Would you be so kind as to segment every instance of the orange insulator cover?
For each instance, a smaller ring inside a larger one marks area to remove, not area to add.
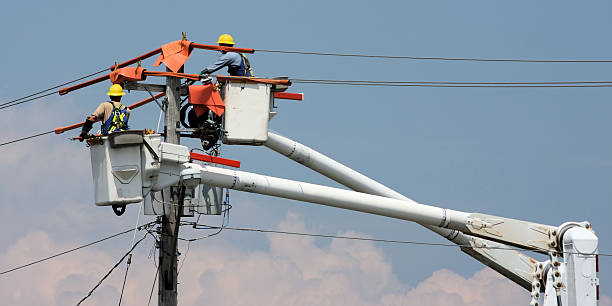
[[[149,76],[155,76],[172,77],[183,78],[198,81],[200,80],[200,75],[196,74],[190,74],[171,72],[155,71],[151,71],[145,70],[142,74]]]
[[[278,85],[291,85],[291,81],[286,79],[275,79],[259,78],[253,77],[235,76],[217,75],[217,80],[222,81],[228,80],[232,81],[236,81],[256,83],[260,83]]]
[[[205,85],[195,85],[189,86],[189,101],[193,106],[197,116],[201,115],[205,112],[207,108],[214,112],[216,115],[220,116],[224,113],[225,109],[225,105],[219,93],[213,84],[207,84]]]
[[[110,81],[114,84],[119,84],[128,81],[142,81],[146,79],[146,75],[143,75],[144,69],[140,67],[126,67],[124,68],[120,68],[110,73],[109,78],[110,76]]]
[[[162,53],[157,59],[153,66],[158,66],[163,62],[171,71],[178,72],[181,67],[183,66],[190,56],[192,49],[191,47],[192,41],[180,40],[166,44],[162,46]]]

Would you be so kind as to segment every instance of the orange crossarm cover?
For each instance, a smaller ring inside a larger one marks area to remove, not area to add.
[[[196,114],[199,118],[208,108],[212,111],[217,115],[220,116],[224,113],[225,109],[225,105],[219,93],[213,84],[207,84],[203,85],[195,85],[189,86],[189,103],[192,104]]]
[[[240,48],[223,46],[209,45],[193,43],[192,45],[194,48],[201,49],[210,50],[225,51],[241,53],[248,53],[252,54],[256,51],[254,49],[246,48]]]
[[[109,74],[110,80],[113,84],[119,84],[128,81],[141,81],[146,80],[146,76],[143,75],[144,69],[140,67],[125,67],[123,68],[119,68]]]
[[[257,78],[251,77],[235,76],[217,75],[217,80],[224,81],[224,80],[237,81],[256,83],[260,83],[278,85],[291,85],[291,81],[286,79],[277,79]]]
[[[194,160],[196,160],[213,163],[224,165],[237,168],[241,168],[240,167],[241,162],[239,161],[228,159],[213,156],[190,152],[190,158]]]
[[[85,122],[84,121],[82,122],[71,125],[63,127],[59,127],[54,129],[55,134],[61,134],[67,131],[79,128],[83,126]],[[132,110],[148,103],[154,100],[154,98],[150,97],[149,98],[142,100],[127,107]],[[165,92],[164,92],[154,95],[155,99],[165,96]]]
[[[163,62],[171,71],[176,72],[182,67],[189,58],[191,54],[193,48],[191,47],[192,43],[191,41],[183,40],[178,40],[166,44],[162,46],[162,52],[156,61],[153,66],[159,66]]]
[[[162,51],[161,47],[152,51],[135,58],[119,64],[117,64],[117,68],[122,68],[138,62],[139,61],[145,59],[162,52]],[[115,65],[114,65],[110,67],[110,71],[115,70]]]
[[[153,71],[149,71],[147,70],[143,72],[143,75],[154,76],[166,76],[182,78],[189,79],[197,81],[201,79],[199,74],[190,74],[171,72]]]
[[[128,106],[129,109],[132,110],[139,107],[151,102],[155,99],[161,98],[161,97],[165,96],[165,92],[162,92],[155,95],[154,94],[154,98],[150,97]]]
[[[277,99],[282,99],[295,100],[302,101],[303,99],[303,93],[293,93],[279,92],[275,92],[274,94],[274,98]]]
[[[105,76],[100,77],[69,87],[60,89],[59,92],[60,95],[64,95],[72,91],[85,87],[104,81],[109,79],[109,75],[105,75]]]

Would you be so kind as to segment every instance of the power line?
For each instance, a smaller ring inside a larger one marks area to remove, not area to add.
[[[256,49],[256,52],[279,53],[287,54],[310,55],[326,56],[347,57],[370,58],[393,59],[424,60],[449,61],[459,61],[482,62],[508,62],[531,63],[612,63],[612,60],[579,60],[569,59],[561,60],[539,59],[497,58],[481,58],[459,57],[429,57],[407,56],[383,55],[362,54],[350,53],[315,52],[313,51],[294,51],[282,50],[260,49]]]
[[[28,98],[33,97],[51,90],[56,89],[75,82],[97,75],[104,72],[108,70],[106,67],[105,69],[89,74],[67,82],[62,83],[57,85],[37,92],[20,98],[16,99],[0,104],[0,109],[1,109],[17,105],[23,103],[31,101],[54,94],[60,91],[56,91],[37,97],[23,101],[20,101]]]
[[[18,105],[24,103],[32,101],[45,97],[58,93],[58,91],[54,91],[54,92],[47,93],[47,94],[32,98],[18,102],[11,104],[0,106],[0,110],[3,109]]]
[[[594,84],[612,84],[612,81],[558,81],[536,82],[479,82],[473,81],[469,82],[465,81],[397,81],[375,80],[341,80],[319,79],[308,79],[292,78],[291,82],[336,82],[359,83],[378,83],[401,84],[439,84],[444,85],[448,84],[453,85],[561,85]]]
[[[334,85],[363,86],[377,86],[400,87],[425,87],[468,88],[591,88],[612,87],[612,82],[528,82],[414,82],[392,81],[364,81],[342,80],[326,80],[304,79],[291,79],[293,83],[311,84]]]
[[[102,278],[89,292],[89,293],[78,302],[77,305],[78,306],[84,301],[92,295],[93,293],[102,283],[113,271],[116,267],[118,267],[125,258],[128,257],[137,245],[145,239],[149,233],[147,232],[141,239],[136,242],[126,254],[124,254],[122,258],[105,274]]]
[[[377,242],[388,243],[405,244],[448,247],[457,247],[478,248],[491,249],[510,250],[514,251],[518,250],[525,251],[535,251],[532,249],[521,248],[501,247],[480,246],[462,245],[446,243],[421,242],[415,241],[399,240],[381,239],[361,237],[320,234],[274,230],[255,228],[231,227],[226,226],[222,229],[229,230],[251,232],[269,233],[300,236],[304,236],[324,238],[330,238],[352,240]],[[209,229],[219,229],[222,227],[210,226],[202,224],[189,223],[185,223],[185,225],[189,224],[197,226],[203,226]],[[612,256],[612,254],[606,253],[598,253],[594,255],[607,256]],[[185,240],[189,241],[196,241],[200,238],[194,238]],[[583,253],[575,253],[579,255]],[[586,254],[590,256],[594,254]]]
[[[122,232],[108,236],[90,243],[77,247],[40,259],[8,270],[0,272],[0,275],[6,274],[11,272],[25,268],[54,258],[85,248],[102,242],[116,237],[127,233],[134,230],[133,229],[129,229]],[[139,226],[139,230],[144,228],[148,228],[151,225],[156,223],[155,221]]]
[[[51,131],[49,131],[33,135],[18,139],[10,141],[4,143],[0,143],[0,147],[6,145],[22,141],[37,137],[49,134],[54,132],[53,130]]]

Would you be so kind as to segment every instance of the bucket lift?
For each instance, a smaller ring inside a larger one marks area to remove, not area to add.
[[[232,189],[319,204],[417,222],[439,233],[454,242],[462,241],[462,248],[473,250],[466,252],[532,292],[531,305],[547,305],[597,305],[598,293],[597,259],[598,241],[588,222],[570,222],[557,226],[553,226],[483,214],[457,211],[417,203],[303,145],[268,132],[268,126],[274,94],[271,84],[254,84],[238,79],[224,82],[223,89],[226,100],[226,112],[222,122],[226,132],[222,142],[228,144],[265,145],[359,192],[214,167],[209,164],[193,164],[193,154],[187,147],[163,142],[158,134],[147,135],[140,131],[118,132],[90,141],[96,206],[116,205],[121,206],[144,201],[147,213],[158,214],[165,208],[163,190],[170,186],[181,186],[184,190],[182,200],[185,216],[195,212],[207,214],[220,214],[224,189]],[[549,255],[549,260],[538,262],[516,251],[498,250],[499,246],[513,246]]]
[[[239,162],[190,152],[188,147],[162,142],[159,134],[151,134],[141,131],[126,131],[87,140],[90,146],[96,206],[113,206],[116,213],[127,205],[144,201],[146,214],[159,215],[167,208],[165,187],[180,187],[179,205],[184,206],[183,215],[193,215],[194,211],[204,214],[220,214],[224,190],[231,189],[297,200],[417,222],[460,246],[463,251],[531,292],[530,305],[562,305],[597,305],[599,297],[597,262],[598,240],[588,222],[567,222],[557,227],[484,214],[461,212],[417,203],[371,179],[301,144],[269,132],[267,123],[274,115],[274,98],[302,100],[301,94],[283,93],[289,83],[285,78],[280,80],[226,76],[217,76],[227,107],[217,139],[228,145],[264,145],[354,190],[346,190],[214,167],[209,164],[215,163],[239,167]],[[165,95],[166,86],[127,81],[124,85],[127,90],[147,90],[152,97],[129,106],[132,110]],[[252,49],[205,45],[188,42],[189,48],[254,53]],[[185,74],[173,69],[174,72],[143,71],[143,75],[172,77],[199,80],[201,76]],[[110,74],[59,90],[60,95],[110,79]],[[548,255],[550,260],[539,262],[515,250],[508,250],[509,245]],[[111,70],[127,66],[159,53],[166,57],[162,47],[133,59],[113,66]],[[203,138],[209,131],[189,127],[177,130],[184,137]],[[56,135],[83,126],[83,122],[55,129]],[[185,96],[187,88],[181,87],[176,94]],[[199,160],[206,164],[197,164],[192,161]],[[154,96],[151,91],[160,92]]]

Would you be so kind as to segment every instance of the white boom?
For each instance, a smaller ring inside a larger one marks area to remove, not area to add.
[[[309,147],[295,141],[269,131],[265,146],[347,187],[360,192],[406,201],[407,206],[416,202],[368,177],[316,151]],[[458,231],[425,224],[421,224],[425,227],[460,246],[462,251],[473,257],[477,260],[502,274],[527,290],[531,290],[533,278],[537,262],[530,257],[519,252],[511,252],[503,249],[508,247],[499,243],[467,235]]]
[[[150,193],[172,186],[181,186],[191,190],[201,184],[279,197],[368,213],[420,223],[442,234],[455,233],[457,237],[445,236],[454,242],[458,236],[470,240],[470,245],[475,251],[480,249],[474,242],[482,241],[485,252],[491,249],[491,241],[533,250],[550,256],[549,262],[538,263],[533,273],[531,305],[539,305],[540,292],[544,290],[544,305],[578,305],[593,306],[597,305],[598,278],[596,268],[596,257],[598,241],[587,222],[578,223],[568,222],[558,227],[479,213],[469,213],[416,203],[381,185],[343,166],[347,172],[341,175],[335,174],[340,181],[343,175],[354,175],[361,184],[378,187],[368,192],[392,195],[399,199],[250,173],[197,164],[189,162],[189,149],[184,146],[161,142],[158,135],[143,135],[136,130],[112,134],[90,143],[91,147],[96,205],[123,205],[140,201]],[[339,167],[334,160],[322,158],[313,158],[314,163],[324,161],[331,167]],[[522,282],[529,276],[511,271],[507,274]],[[504,251],[514,255],[516,251],[498,250],[488,254],[500,254]],[[503,268],[504,262],[497,258],[499,266]],[[510,255],[508,262],[518,262]],[[350,187],[359,189],[358,183]],[[279,137],[272,136],[272,142]],[[294,144],[293,152],[299,146]]]

